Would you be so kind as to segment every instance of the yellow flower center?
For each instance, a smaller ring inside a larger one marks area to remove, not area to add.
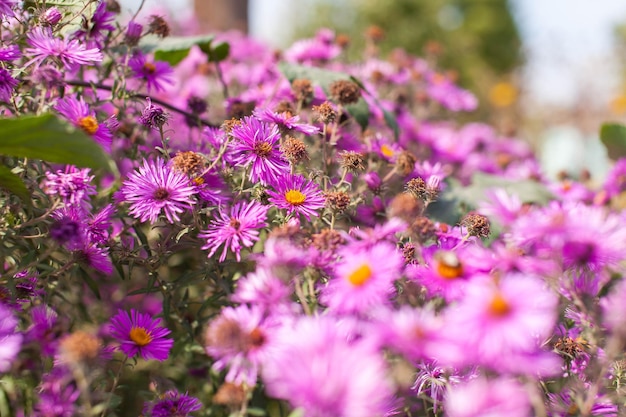
[[[156,68],[155,64],[148,62],[146,62],[143,66],[144,69],[150,74],[152,74],[156,72]]]
[[[87,116],[78,120],[78,126],[84,131],[90,135],[92,135],[96,133],[99,127],[97,120],[92,116]]]
[[[505,316],[509,313],[511,309],[510,305],[500,292],[497,292],[494,297],[493,297],[489,306],[489,312],[494,316],[500,317]]]
[[[368,264],[363,264],[352,272],[347,278],[350,283],[356,286],[361,286],[367,282],[372,276],[372,271]]]
[[[145,329],[141,327],[132,327],[129,336],[132,341],[136,344],[141,347],[148,345],[152,341],[152,337],[149,332]]]
[[[306,199],[306,195],[301,192],[297,190],[290,190],[285,193],[285,200],[290,204],[296,206],[302,205],[305,201]]]
[[[387,157],[392,157],[394,154],[394,152],[392,148],[385,144],[383,144],[380,149],[382,154]]]
[[[205,182],[204,178],[202,177],[197,177],[192,180],[196,185],[203,185]]]

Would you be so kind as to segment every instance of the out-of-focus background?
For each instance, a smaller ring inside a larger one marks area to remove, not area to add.
[[[585,168],[600,180],[609,167],[604,150],[597,137],[600,124],[606,121],[625,121],[626,117],[626,1],[622,0],[388,0],[146,0],[141,14],[162,13],[179,22],[179,31],[208,31],[238,29],[279,49],[287,47],[295,39],[312,36],[319,27],[328,27],[349,37],[351,50],[357,53],[364,46],[363,34],[373,26],[382,29],[384,38],[380,45],[382,55],[399,46],[417,55],[436,54],[441,65],[456,75],[460,84],[476,93],[482,104],[475,118],[492,123],[501,130],[525,138],[539,150],[545,168],[551,176],[565,170],[575,177]],[[123,0],[122,5],[129,15],[137,10],[142,0]],[[198,26],[188,23],[198,18]]]

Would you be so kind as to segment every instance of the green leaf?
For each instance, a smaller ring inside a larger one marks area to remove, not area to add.
[[[325,93],[329,94],[330,85],[335,81],[340,80],[350,80],[351,76],[345,73],[313,67],[309,67],[301,65],[282,62],[278,64],[280,72],[292,83],[295,79],[307,79],[316,84],[322,87]]]
[[[79,274],[80,276],[88,287],[93,293],[98,300],[100,300],[101,296],[99,290],[98,285],[89,275],[83,268],[82,265],[79,269]]]
[[[214,39],[214,35],[202,35],[198,36],[170,37],[163,39],[155,37],[144,38],[140,43],[140,49],[145,53],[155,52],[155,59],[168,61],[171,65],[175,65],[187,56],[191,48],[196,45],[204,52],[208,55],[211,50],[211,44]]]
[[[22,181],[20,177],[11,172],[11,171],[7,166],[0,165],[0,187],[5,189],[10,192],[16,195],[26,203],[31,203],[31,198],[30,193]]]
[[[96,169],[103,168],[110,171],[114,170],[114,165],[110,164],[110,160],[99,145],[85,133],[52,114],[45,114],[40,116],[28,116],[13,118],[0,119],[0,132],[2,132],[2,140],[0,140],[0,154],[18,157],[38,159],[55,163],[68,164]]]
[[[395,139],[397,140],[399,135],[399,125],[395,116],[390,112],[384,109],[379,105],[379,106],[383,111],[383,115],[385,122],[393,131]]]
[[[362,83],[355,78],[346,73],[328,70],[319,68],[287,63],[282,62],[278,64],[279,69],[288,80],[292,82],[296,79],[307,79],[321,87],[327,95],[330,94],[330,85],[334,82],[340,80],[349,80],[355,82],[362,89]],[[361,97],[358,102],[347,106],[346,109],[351,116],[355,119],[362,129],[366,129],[369,123],[370,109],[366,101]]]
[[[363,130],[367,128],[369,121],[370,110],[368,105],[366,101],[361,97],[358,102],[346,106],[346,109],[350,115],[354,118]]]
[[[602,125],[600,132],[600,139],[607,149],[609,158],[616,160],[626,156],[626,126],[616,123],[606,123]]]
[[[168,62],[172,66],[174,66],[181,62],[189,54],[190,48],[184,49],[167,51],[163,50],[159,50],[155,51],[154,56],[155,60]]]
[[[511,195],[515,195],[524,203],[528,203],[545,204],[554,198],[551,192],[543,185],[537,181],[529,180],[514,180],[503,178],[499,176],[482,173],[477,173],[473,175],[471,184],[467,187],[453,182],[449,191],[450,196],[471,207],[477,208],[480,203],[486,200],[486,192],[491,189],[501,188]]]
[[[210,62],[220,62],[224,60],[228,57],[230,50],[230,44],[226,42],[221,42],[216,45],[210,48],[207,54]]]

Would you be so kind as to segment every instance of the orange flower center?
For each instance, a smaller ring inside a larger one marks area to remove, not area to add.
[[[459,278],[463,275],[463,266],[457,256],[452,252],[442,251],[435,254],[434,259],[435,257],[436,272],[443,278],[449,280],[453,280]]]
[[[156,68],[155,64],[148,62],[146,62],[143,66],[143,67],[149,74],[153,74],[156,72]]]
[[[352,272],[352,273],[348,275],[348,281],[352,284],[356,286],[361,286],[367,282],[372,276],[372,271],[368,264],[363,264]]]
[[[489,307],[489,311],[493,316],[502,317],[507,315],[511,311],[511,307],[507,300],[504,298],[500,292],[497,292],[492,299]]]
[[[148,345],[152,341],[152,337],[148,331],[144,328],[140,327],[132,327],[129,336],[132,341],[136,344],[141,347]]]
[[[392,157],[394,154],[394,152],[392,148],[385,144],[383,144],[380,149],[382,154],[387,157]]]
[[[271,153],[272,149],[273,149],[271,144],[267,142],[261,141],[262,142],[257,142],[254,146],[254,151],[257,156],[262,157],[266,157]]]
[[[305,201],[306,199],[306,195],[301,192],[297,190],[288,190],[285,194],[285,200],[290,204],[296,206],[302,205]]]
[[[97,120],[92,116],[87,116],[78,120],[78,126],[89,135],[92,135],[96,133],[99,127]]]

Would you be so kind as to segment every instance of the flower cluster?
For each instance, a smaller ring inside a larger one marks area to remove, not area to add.
[[[123,26],[114,1],[96,1],[75,12],[41,2],[0,1],[4,29],[0,44],[0,105],[5,121],[24,122],[24,149],[2,156],[0,202],[0,377],[0,409],[14,415],[68,416],[77,415],[208,416],[283,415],[371,417],[394,415],[428,417],[625,415],[626,282],[626,215],[623,209],[626,160],[617,161],[604,184],[583,179],[554,182],[545,177],[529,146],[482,123],[461,124],[459,114],[477,108],[475,96],[448,78],[437,62],[397,52],[392,62],[372,52],[362,62],[349,62],[344,44],[327,28],[277,54],[270,48],[235,32],[160,44],[158,40],[177,30],[164,16],[139,17]],[[51,132],[79,138],[112,167],[107,171],[79,150],[55,147]],[[40,148],[36,157],[19,157],[35,137]]]

